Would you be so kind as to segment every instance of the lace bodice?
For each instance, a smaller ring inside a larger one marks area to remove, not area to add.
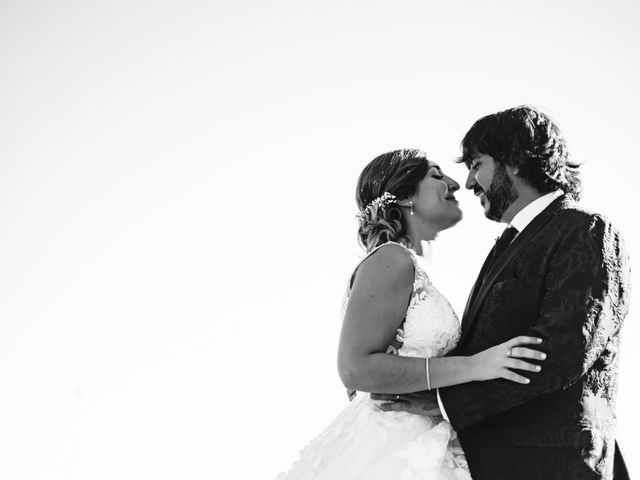
[[[411,357],[426,357],[443,356],[454,348],[460,336],[460,323],[457,316],[448,301],[437,289],[429,279],[421,263],[421,259],[414,250],[394,242],[389,242],[374,248],[362,261],[387,245],[393,245],[403,249],[410,257],[414,265],[415,273],[412,292],[404,321],[396,333],[396,339],[403,345],[397,349],[390,345],[386,352]],[[348,299],[350,289],[348,287],[343,307],[343,315]]]

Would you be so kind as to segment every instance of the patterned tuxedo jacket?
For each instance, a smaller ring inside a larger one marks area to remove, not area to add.
[[[453,355],[471,355],[520,335],[538,336],[544,340],[539,349],[547,354],[540,373],[523,373],[532,380],[527,386],[502,379],[464,384],[440,389],[440,395],[449,419],[458,433],[474,479],[617,479],[628,478],[615,442],[615,408],[620,330],[628,309],[630,267],[621,235],[604,216],[585,211],[564,195],[555,200],[522,231],[490,268],[485,267],[472,291],[462,322],[462,336]]]

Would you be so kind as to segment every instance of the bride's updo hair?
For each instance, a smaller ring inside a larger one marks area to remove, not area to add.
[[[372,160],[363,170],[358,180],[356,195],[356,201],[360,211],[358,235],[361,244],[368,253],[381,244],[391,241],[413,248],[412,240],[408,237],[400,206],[396,203],[383,202],[379,204],[373,201],[380,198],[386,191],[400,200],[406,199],[414,194],[418,184],[427,174],[429,165],[425,152],[417,149],[402,149],[380,155]]]

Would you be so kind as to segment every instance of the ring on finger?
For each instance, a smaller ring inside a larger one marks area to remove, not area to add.
[[[511,357],[512,355],[512,348],[509,348],[507,351],[507,357]]]
[[[396,395],[395,400],[399,400],[400,399],[400,395]]]

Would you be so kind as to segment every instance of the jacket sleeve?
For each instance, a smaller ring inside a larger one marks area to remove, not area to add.
[[[554,250],[544,281],[544,292],[537,321],[523,334],[542,337],[543,345],[537,348],[547,353],[542,372],[532,375],[530,384],[524,385],[502,379],[469,383],[440,389],[440,396],[453,428],[459,430],[533,400],[547,393],[566,388],[581,378],[602,353],[612,337],[617,334],[628,309],[628,283],[629,271],[628,260],[620,234],[602,216],[584,216],[570,228]]]

